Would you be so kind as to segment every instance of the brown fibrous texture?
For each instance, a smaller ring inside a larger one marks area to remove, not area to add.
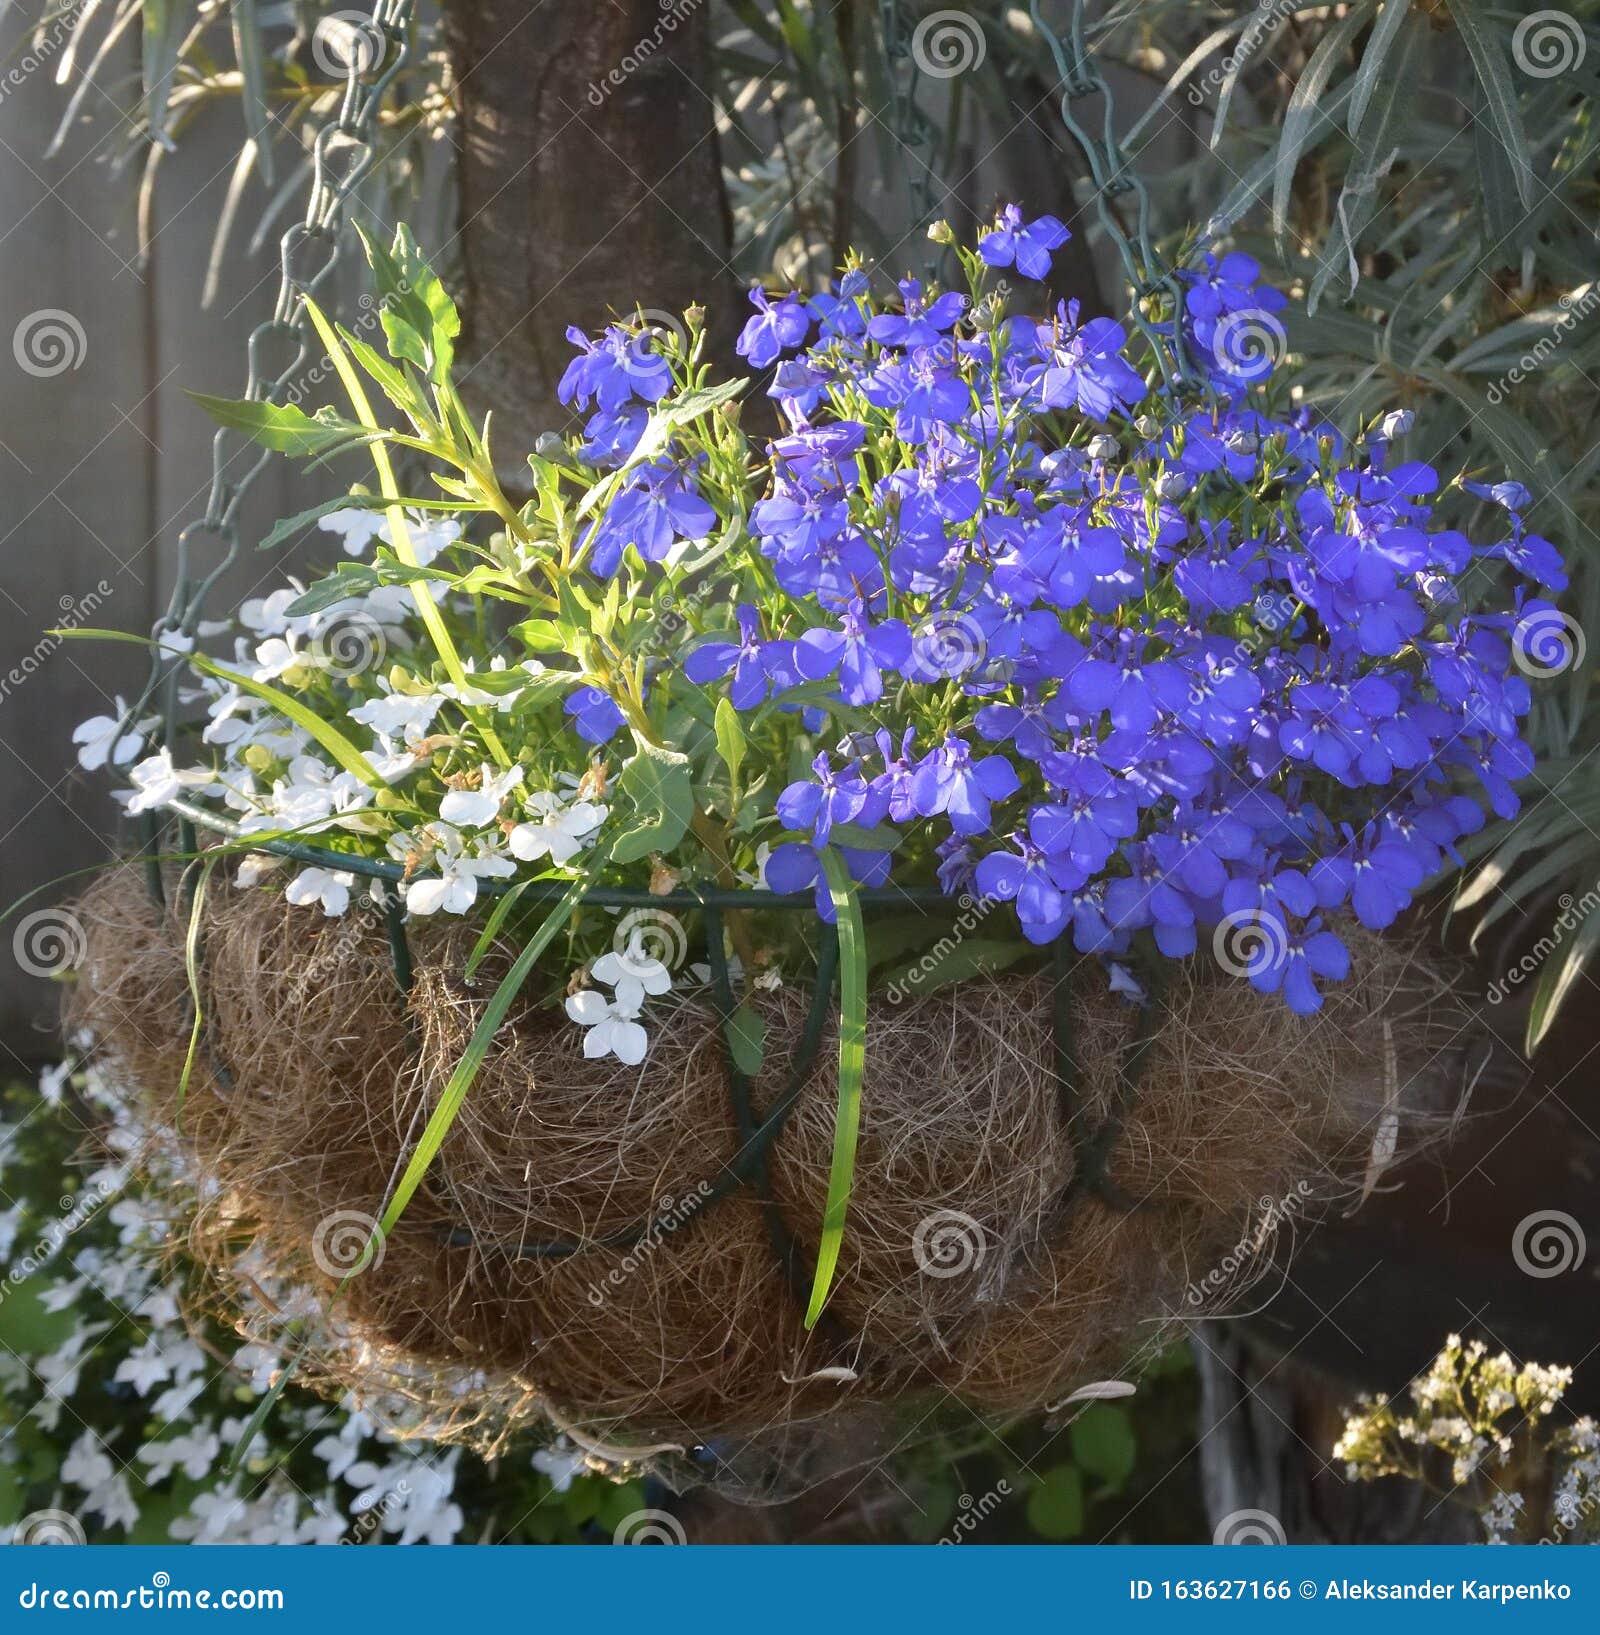
[[[537,1413],[604,1450],[674,1449],[751,1437],[923,1393],[994,1416],[1050,1405],[1160,1343],[1176,1322],[1218,1309],[1273,1260],[1269,1239],[1359,1189],[1412,1116],[1460,1021],[1442,978],[1403,943],[1354,934],[1354,970],[1315,1018],[1300,1018],[1202,957],[1173,966],[1134,1096],[1124,1103],[1137,1012],[1088,964],[1073,979],[1074,1084],[1065,1103],[1054,1064],[1050,976],[986,977],[870,1005],[859,1147],[838,1272],[823,1320],[808,1331],[803,1306],[827,1191],[837,1100],[837,1038],[831,1021],[771,1153],[769,1191],[728,1182],[743,1145],[715,1017],[692,998],[656,1003],[645,1066],[591,1060],[545,984],[530,983],[499,1031],[429,1172],[377,1255],[350,1275],[507,962],[491,955],[470,986],[462,978],[475,926],[413,926],[414,984],[402,995],[380,915],[325,919],[269,890],[211,889],[199,915],[199,1045],[183,1085],[195,1014],[182,911],[154,907],[140,875],[126,869],[103,879],[79,906],[89,945],[69,1017],[185,1155],[197,1180],[190,1244],[218,1290],[237,1290],[241,1267],[325,1313],[325,1343],[311,1342],[312,1373],[331,1389],[398,1393],[426,1406],[429,1432],[487,1443]],[[809,996],[783,989],[752,997],[766,1028],[756,1116],[788,1088]],[[1105,1186],[1090,1187],[1094,1131],[1106,1135]],[[571,1256],[532,1253],[555,1242],[584,1246]]]

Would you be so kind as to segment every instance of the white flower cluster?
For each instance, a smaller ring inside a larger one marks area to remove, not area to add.
[[[130,1101],[90,1067],[75,1077],[79,1094],[107,1120],[106,1139],[115,1159],[84,1178],[78,1195],[110,1198],[93,1233],[80,1230],[41,1251],[33,1245],[20,1202],[0,1214],[0,1259],[14,1281],[26,1247],[28,1286],[47,1315],[111,1312],[81,1319],[64,1340],[35,1355],[0,1348],[0,1410],[13,1425],[31,1419],[62,1448],[55,1505],[89,1523],[92,1536],[149,1530],[152,1515],[170,1539],[203,1543],[454,1543],[468,1524],[456,1492],[461,1451],[432,1449],[348,1400],[341,1408],[285,1397],[266,1431],[258,1433],[236,1475],[225,1470],[248,1425],[249,1409],[238,1388],[266,1389],[281,1363],[273,1348],[247,1342],[229,1359],[198,1343],[185,1320],[170,1253],[171,1203],[128,1187],[133,1159],[169,1184],[183,1171],[176,1151],[155,1147],[129,1111]],[[103,1385],[85,1379],[91,1359],[104,1376],[108,1349],[118,1356],[111,1381],[139,1402],[117,1418],[149,1427],[131,1452],[105,1421]],[[531,1455],[531,1466],[560,1494],[594,1464],[562,1440]],[[325,1474],[320,1484],[290,1479],[282,1451],[308,1447]],[[46,1106],[59,1104],[68,1072],[53,1068],[39,1087]],[[300,1309],[293,1291],[273,1290],[284,1318]],[[0,1440],[0,1466],[17,1456],[17,1437]],[[173,1514],[169,1494],[175,1487],[194,1496]],[[0,1171],[13,1145],[0,1124]]]
[[[1351,1481],[1398,1475],[1436,1486],[1439,1471],[1447,1471],[1450,1488],[1477,1508],[1489,1543],[1526,1539],[1531,1523],[1526,1492],[1553,1487],[1550,1516],[1538,1518],[1552,1542],[1600,1538],[1600,1431],[1588,1417],[1556,1430],[1548,1427],[1572,1379],[1572,1369],[1517,1362],[1505,1353],[1491,1354],[1485,1344],[1451,1335],[1429,1369],[1410,1386],[1410,1411],[1401,1411],[1384,1395],[1365,1400],[1349,1419],[1332,1455],[1344,1461]]]
[[[485,759],[483,720],[507,722],[530,684],[547,673],[536,659],[509,671],[503,657],[487,657],[480,672],[464,661],[465,683],[435,679],[422,656],[437,652],[421,631],[415,593],[408,584],[383,584],[304,615],[290,612],[304,588],[295,583],[243,603],[234,622],[202,628],[202,637],[233,636],[232,658],[213,661],[220,675],[197,674],[182,701],[203,723],[196,765],[179,765],[167,746],[150,748],[156,718],[131,720],[124,700],[74,730],[79,762],[87,770],[113,769],[125,783],[115,796],[129,814],[156,812],[196,798],[227,814],[242,836],[301,838],[359,836],[366,852],[382,848],[403,870],[398,890],[411,916],[464,915],[478,906],[485,882],[571,869],[597,841],[609,816],[603,778],[587,768],[546,764],[548,753],[575,755],[579,740],[566,734],[545,756]],[[613,981],[603,959],[593,974],[615,992],[578,994],[568,1010],[585,1030],[586,1052],[638,1062],[647,1046],[640,1015],[644,1002],[671,986],[663,967]],[[359,871],[322,863],[290,869],[273,853],[244,853],[233,875],[237,887],[253,887],[281,874],[285,901],[330,917],[344,916],[363,893]],[[252,682],[300,696],[368,761],[382,787],[337,762],[318,737],[250,688]],[[352,506],[322,516],[319,526],[339,537],[347,554],[360,557],[391,540],[383,512]],[[412,514],[409,543],[423,567],[463,539],[455,518]],[[355,663],[338,650],[339,630],[355,630],[362,644]]]

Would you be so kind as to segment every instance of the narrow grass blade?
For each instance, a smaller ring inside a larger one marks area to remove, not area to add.
[[[839,1070],[838,1103],[829,1181],[815,1274],[805,1321],[808,1330],[816,1324],[825,1305],[838,1262],[855,1168],[865,1056],[867,949],[859,902],[845,865],[837,853],[827,849],[820,856],[835,909],[840,939],[840,979]]]

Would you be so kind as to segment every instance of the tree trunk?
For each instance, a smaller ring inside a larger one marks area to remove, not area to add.
[[[494,409],[496,460],[514,480],[541,432],[565,428],[571,418],[556,400],[555,388],[572,352],[564,333],[571,324],[591,330],[642,305],[664,323],[698,301],[727,327],[735,322],[737,289],[729,268],[730,229],[709,92],[708,7],[691,0],[446,0],[443,27],[458,99],[459,248],[464,270],[463,389],[475,409]]]

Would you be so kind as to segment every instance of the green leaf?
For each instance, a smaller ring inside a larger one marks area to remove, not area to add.
[[[341,496],[324,502],[276,522],[259,543],[257,550],[272,549],[297,534],[304,528],[326,516],[340,510],[354,508],[360,502],[350,496]]]
[[[851,823],[840,823],[832,826],[830,843],[864,851],[889,852],[897,850],[904,842],[904,835],[889,826],[881,824],[872,828],[867,828]]]
[[[278,405],[254,399],[228,399],[192,391],[188,395],[220,425],[241,432],[270,451],[305,457],[324,455],[342,446],[356,447],[373,436],[365,427],[326,411],[313,418],[293,404]]]
[[[512,627],[510,634],[532,652],[556,652],[565,651],[566,645],[565,639],[556,623],[545,619],[530,619]]]
[[[1565,944],[1561,958],[1548,959],[1535,988],[1527,1022],[1526,1051],[1530,1055],[1543,1043],[1564,1004],[1582,977],[1600,941],[1600,912],[1591,912],[1582,922],[1573,938]]]
[[[749,1079],[755,1079],[760,1072],[764,1057],[766,1027],[763,1018],[747,1004],[741,1003],[727,1022],[726,1034],[731,1055],[737,1069]]]
[[[232,28],[236,57],[241,77],[241,103],[247,132],[256,149],[255,164],[263,183],[271,187],[275,177],[271,141],[271,119],[267,104],[263,66],[264,44],[256,0],[231,0]]]
[[[822,1314],[837,1266],[853,1181],[865,1064],[867,947],[856,888],[840,855],[830,847],[821,853],[820,860],[835,908],[840,942],[840,994],[838,1099],[829,1182],[815,1273],[804,1324],[812,1329]]]
[[[1515,86],[1500,29],[1491,24],[1479,0],[1449,0],[1450,11],[1471,58],[1476,77],[1485,99],[1492,131],[1510,162],[1516,188],[1525,208],[1531,209],[1534,202],[1534,176]]]
[[[1062,1464],[1048,1470],[1029,1495],[1026,1512],[1030,1527],[1041,1537],[1053,1540],[1071,1539],[1081,1534],[1084,1520],[1084,1506],[1081,1474],[1074,1464]]]
[[[725,696],[718,700],[714,715],[716,741],[718,752],[729,773],[731,791],[736,804],[740,771],[746,750],[746,740],[737,712],[730,699]]]
[[[1092,1403],[1070,1425],[1069,1438],[1074,1458],[1079,1466],[1115,1493],[1123,1488],[1135,1466],[1138,1445],[1126,1410],[1104,1403]]]
[[[677,846],[691,825],[695,811],[692,774],[686,755],[637,740],[637,752],[624,768],[616,787],[631,803],[638,819],[613,844],[611,859],[620,864],[636,861],[654,852],[668,852]]]
[[[396,233],[391,250],[387,250],[363,231],[361,237],[375,277],[381,320],[392,357],[413,363],[438,384],[448,377],[460,328],[460,318],[455,304],[414,241],[408,228],[402,224]]]
[[[1272,221],[1274,234],[1281,240],[1286,234],[1288,205],[1294,177],[1301,158],[1314,134],[1327,134],[1335,120],[1335,103],[1319,104],[1323,90],[1358,30],[1370,19],[1374,0],[1363,0],[1324,35],[1301,72],[1284,114],[1274,170]]]
[[[1408,13],[1410,0],[1382,0],[1381,9],[1374,23],[1355,77],[1348,113],[1348,126],[1352,137],[1359,136],[1372,95],[1384,78],[1383,70],[1390,50]]]
[[[170,149],[173,145],[165,129],[168,98],[182,38],[185,8],[172,0],[143,0],[141,71],[147,123],[151,140]]]

